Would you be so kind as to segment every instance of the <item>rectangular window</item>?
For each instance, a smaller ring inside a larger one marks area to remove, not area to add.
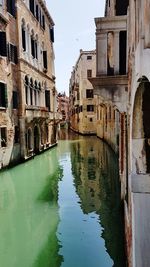
[[[93,118],[89,118],[89,121],[92,122],[93,122]]]
[[[46,16],[42,15],[42,26],[45,31],[45,17]]]
[[[16,11],[15,0],[7,0],[7,9],[8,13],[10,13],[14,18],[16,14]]]
[[[93,98],[93,89],[87,89],[86,92],[86,98]]]
[[[92,56],[87,56],[87,60],[92,60]]]
[[[89,69],[87,71],[87,76],[88,78],[92,77],[92,71],[93,70]]]
[[[7,128],[5,127],[1,127],[0,130],[0,141],[1,147],[6,147],[7,145]]]
[[[50,91],[46,90],[45,91],[45,104],[48,109],[49,112],[50,110]]]
[[[30,10],[34,16],[34,12],[35,6],[34,0],[30,0],[29,6],[30,8]]]
[[[13,109],[17,109],[18,107],[18,92],[17,91],[13,91]]]
[[[31,54],[33,57],[34,59],[35,57],[35,42],[32,36],[31,37]]]
[[[0,56],[2,56],[6,57],[7,55],[7,51],[6,36],[6,32],[0,32]]]
[[[18,58],[17,47],[14,45],[9,43],[8,46],[8,53],[9,61],[14,63],[17,64],[18,62]]]
[[[36,5],[36,18],[39,22],[39,7],[40,6]]]
[[[50,27],[50,38],[51,42],[55,43],[54,42],[54,27]]]
[[[2,107],[6,108],[7,106],[8,101],[7,100],[7,88],[6,84],[0,82],[0,107]]]
[[[87,112],[94,112],[94,105],[87,105]]]
[[[48,70],[47,69],[47,51],[43,51],[43,65],[44,69]]]
[[[80,107],[80,112],[84,111],[83,110],[83,107],[81,105]]]

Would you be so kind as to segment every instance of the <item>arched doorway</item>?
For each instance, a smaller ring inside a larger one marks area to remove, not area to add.
[[[136,93],[135,98],[133,112],[132,134],[132,168],[134,173],[144,173],[142,174],[150,173],[150,120],[149,116],[150,112],[150,83],[147,78],[143,76],[140,80],[140,83]]]
[[[38,154],[37,153],[39,152],[40,140],[39,134],[39,130],[37,126],[35,126],[34,129],[34,153]]]

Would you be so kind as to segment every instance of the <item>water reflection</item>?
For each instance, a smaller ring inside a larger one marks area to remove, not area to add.
[[[88,215],[92,218],[96,218],[100,225],[99,233],[101,231],[101,236],[105,242],[105,247],[113,262],[109,262],[105,259],[107,258],[106,254],[102,263],[102,258],[96,258],[103,264],[102,266],[112,266],[116,267],[125,266],[124,243],[124,230],[120,198],[120,187],[118,175],[118,168],[117,159],[114,154],[109,148],[108,146],[95,137],[84,137],[74,134],[79,140],[70,144],[71,158],[71,167],[74,180],[74,185],[79,199],[74,194],[74,201],[78,202],[84,214]],[[94,266],[92,267],[100,266],[96,263],[91,262],[83,266]],[[100,249],[100,245],[96,248],[96,242],[91,245],[95,247],[95,249]],[[65,133],[63,133],[62,138],[65,138]],[[62,244],[66,242],[62,238]],[[80,247],[84,256],[84,252],[80,245]],[[100,254],[104,254],[101,248]],[[68,267],[65,264],[61,266]],[[92,251],[91,254],[95,255]],[[86,218],[85,221],[89,219]],[[73,206],[74,210],[75,206]],[[86,241],[90,241],[90,239]],[[63,252],[64,254],[65,248]]]
[[[56,231],[59,223],[58,204],[58,182],[62,175],[62,170],[58,164],[56,148],[51,151],[43,154],[26,163],[0,173],[0,234],[1,238],[0,247],[0,262],[3,267],[48,267],[60,267],[63,260],[63,257],[58,254],[60,247],[56,234]]]
[[[62,131],[60,135],[64,140],[59,142],[59,146],[37,157],[30,161],[11,169],[0,172],[0,234],[1,238],[0,247],[0,262],[2,267],[91,267],[123,267],[125,263],[123,249],[123,226],[121,218],[120,205],[120,191],[118,181],[118,172],[117,161],[108,147],[95,137],[83,137],[73,133],[68,133]]]

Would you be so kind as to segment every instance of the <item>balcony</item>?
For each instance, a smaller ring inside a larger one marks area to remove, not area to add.
[[[128,75],[118,75],[112,76],[102,75],[94,78],[91,78],[89,79],[93,86],[94,90],[94,95],[98,95],[99,96],[105,101],[110,101],[116,106],[117,106],[120,111],[125,111],[126,109],[125,103],[126,103],[128,95]]]

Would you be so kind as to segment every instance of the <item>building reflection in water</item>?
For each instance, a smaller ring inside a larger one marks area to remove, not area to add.
[[[117,158],[114,154],[112,150],[104,143],[96,137],[84,137],[80,136],[79,142],[74,142],[71,147],[71,153],[72,169],[76,191],[80,199],[80,204],[83,211],[86,214],[94,212],[99,215],[99,219],[100,223],[103,228],[102,236],[104,239],[106,248],[110,256],[114,262],[114,267],[125,266],[124,239],[124,233],[123,216],[121,203],[120,196],[120,184],[119,182]]]
[[[1,172],[0,177],[0,226],[0,234],[1,238],[0,247],[0,265],[4,267],[30,267],[60,267],[64,257],[58,254],[60,247],[56,232],[60,220],[59,216],[58,197],[58,183],[62,176],[62,170],[58,163],[56,150],[51,150],[34,158],[34,159],[11,169]]]

